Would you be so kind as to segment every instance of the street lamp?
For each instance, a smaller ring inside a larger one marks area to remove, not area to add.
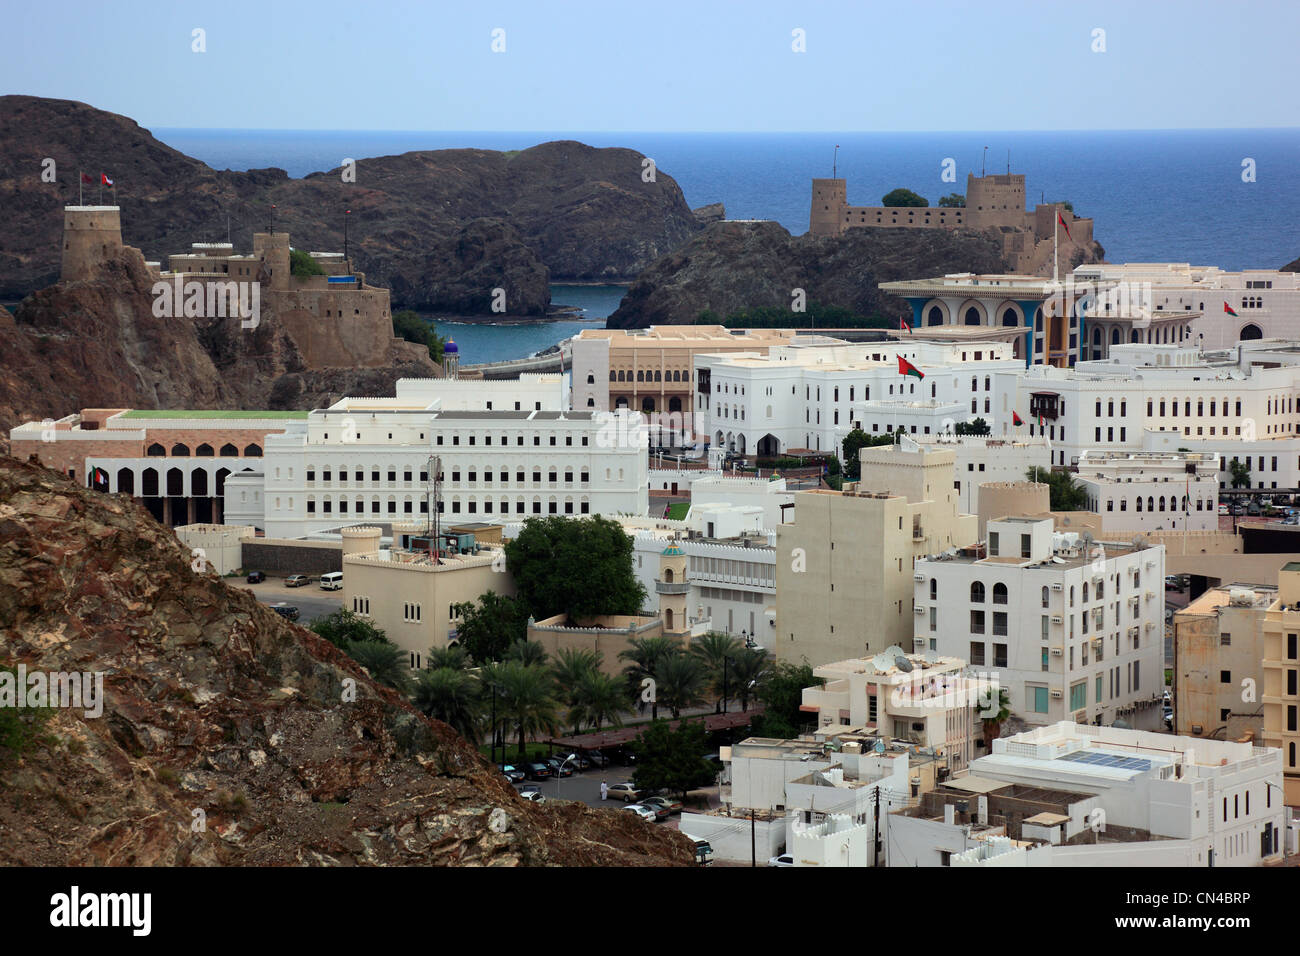
[[[556,795],[557,801],[560,797],[560,783],[563,769],[572,761],[576,761],[576,753],[572,753],[565,758],[557,769],[556,776]]]

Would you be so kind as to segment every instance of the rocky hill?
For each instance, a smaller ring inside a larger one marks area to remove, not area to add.
[[[790,308],[792,289],[803,288],[809,301],[849,308],[866,315],[878,313],[893,317],[906,311],[906,304],[879,291],[879,282],[928,277],[955,272],[1008,272],[998,241],[985,234],[970,231],[870,228],[853,229],[838,237],[793,236],[775,222],[715,222],[692,240],[659,260],[633,283],[617,311],[608,320],[609,327],[642,328],[654,324],[691,324],[705,308],[724,315],[741,309],[766,306]]]
[[[238,251],[250,251],[253,231],[268,231],[273,203],[276,231],[288,231],[296,248],[343,250],[345,210],[349,210],[349,250],[370,283],[391,288],[395,306],[459,314],[489,312],[493,288],[505,288],[508,314],[539,315],[549,306],[549,281],[629,281],[658,257],[686,241],[701,228],[672,177],[656,169],[655,182],[642,182],[642,154],[626,149],[595,149],[576,142],[551,142],[513,153],[465,149],[416,152],[358,161],[345,183],[342,168],[292,180],[284,170],[218,171],[165,145],[132,120],[76,102],[27,96],[2,96],[0,108],[0,299],[15,300],[56,280],[59,268],[63,205],[78,201],[78,170],[115,179],[125,242],[140,248],[151,261],[186,251],[194,241],[226,241],[228,228]],[[46,159],[54,159],[57,182],[41,180]],[[99,187],[87,186],[86,202],[98,201]]]
[[[483,757],[447,726],[424,717],[328,643],[261,606],[248,591],[191,566],[191,557],[171,534],[128,497],[99,495],[36,465],[0,459],[0,664],[50,672],[104,672],[103,716],[86,717],[83,708],[51,710],[32,745],[19,753],[0,743],[0,865],[689,865],[693,845],[677,831],[647,825],[631,814],[572,805],[538,806],[524,802]],[[345,701],[346,681],[355,681],[354,701]]]
[[[1300,258],[1297,259],[1281,267],[1280,271],[1293,272],[1300,272]]]
[[[436,376],[438,368],[424,347],[394,339],[389,346],[388,364],[382,367],[309,369],[296,343],[269,305],[263,308],[257,329],[243,329],[238,318],[204,320],[154,317],[152,279],[140,251],[128,246],[92,280],[57,283],[28,297],[11,313],[0,307],[0,328],[5,354],[0,366],[0,451],[7,450],[9,429],[25,421],[58,418],[87,407],[307,409],[326,406],[345,394],[391,394],[396,378]]]

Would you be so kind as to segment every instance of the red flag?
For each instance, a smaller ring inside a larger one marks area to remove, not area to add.
[[[1017,413],[1013,411],[1013,425],[1018,427],[1023,425],[1023,421]]]
[[[1237,313],[1230,307],[1226,301],[1223,304],[1223,309],[1225,313],[1236,317]]]
[[[920,379],[924,379],[924,374],[901,355],[898,355],[898,368],[899,374],[905,376],[909,375],[914,376]]]
[[[1068,239],[1072,240],[1068,227],[1063,218],[1060,212],[1058,210],[1058,220],[1060,224],[1065,230]]]
[[[81,182],[84,184],[94,185],[95,183],[94,179],[90,175],[83,172],[81,175]]]
[[[101,185],[106,185],[111,187],[114,185],[112,180],[105,174],[101,173]]]
[[[912,330],[909,324],[904,320],[906,319],[900,317],[900,331],[906,331],[911,335]]]

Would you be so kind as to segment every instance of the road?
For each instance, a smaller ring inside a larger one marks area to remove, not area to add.
[[[297,622],[305,627],[319,617],[323,617],[342,608],[343,591],[322,591],[314,580],[306,586],[295,588],[286,588],[282,578],[269,578],[258,584],[249,584],[245,581],[230,585],[245,588],[254,593],[259,603],[270,604],[283,602],[299,608],[300,616]]]

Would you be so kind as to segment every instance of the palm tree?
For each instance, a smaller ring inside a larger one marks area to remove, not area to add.
[[[990,716],[982,716],[982,723],[983,739],[986,753],[991,753],[992,742],[1000,736],[1002,724],[1010,717],[1010,701],[1009,692],[1004,688],[999,688],[995,713],[993,702],[981,703],[980,715],[991,714]]]
[[[518,751],[521,756],[525,750],[526,738],[544,732],[553,734],[557,732],[556,701],[552,695],[553,681],[550,673],[543,667],[526,665],[516,661],[505,662],[501,675],[504,708],[508,719],[518,730]]]
[[[734,687],[734,694],[739,700],[742,706],[742,712],[747,711],[749,702],[759,684],[767,674],[771,665],[771,660],[764,649],[744,649],[730,659],[728,687]]]
[[[396,645],[386,641],[365,641],[348,642],[344,649],[349,656],[366,670],[375,681],[404,694],[409,692],[410,684],[410,671],[406,653]]]
[[[740,652],[741,642],[733,636],[720,632],[710,632],[692,641],[688,651],[704,664],[711,683],[711,688],[716,698],[715,713],[720,713],[724,684],[724,669],[727,659],[735,656]]]
[[[585,722],[591,722],[595,730],[599,731],[606,720],[614,727],[622,726],[621,714],[627,707],[626,695],[622,683],[613,677],[598,671],[594,671],[581,677],[574,690],[574,701],[568,714],[577,729]]]
[[[573,717],[576,700],[576,693],[582,679],[599,670],[603,658],[599,651],[567,648],[558,650],[556,660],[551,664],[557,699],[569,708],[571,722]],[[575,735],[579,725],[575,724]]]
[[[498,661],[490,661],[475,668],[479,680],[485,715],[488,715],[489,731],[492,736],[494,745],[505,749],[505,729],[509,723],[504,704],[504,675],[508,664]],[[494,692],[496,697],[495,704],[495,723],[490,719]]]
[[[657,671],[663,659],[681,654],[683,649],[680,638],[659,636],[644,638],[632,638],[629,648],[619,653],[619,658],[629,662],[624,671],[627,679],[629,696],[635,701],[640,701],[642,681],[647,677],[657,681]],[[657,719],[657,704],[658,700],[657,695],[651,702],[652,718]]]
[[[525,640],[520,640],[513,643],[504,656],[504,660],[513,660],[529,666],[546,664],[548,655],[544,648],[538,643]]]
[[[670,710],[674,719],[680,718],[680,710],[705,704],[705,695],[709,682],[709,676],[704,665],[699,658],[681,653],[666,656],[660,659],[657,666],[657,701],[664,703]]]
[[[452,645],[445,648],[430,648],[426,655],[426,667],[431,670],[446,668],[458,670],[465,670],[469,665],[468,654],[461,645]]]
[[[417,678],[414,694],[414,704],[424,713],[447,724],[473,744],[478,745],[483,722],[480,682],[467,671],[449,667],[442,667],[437,669],[421,671]]]

